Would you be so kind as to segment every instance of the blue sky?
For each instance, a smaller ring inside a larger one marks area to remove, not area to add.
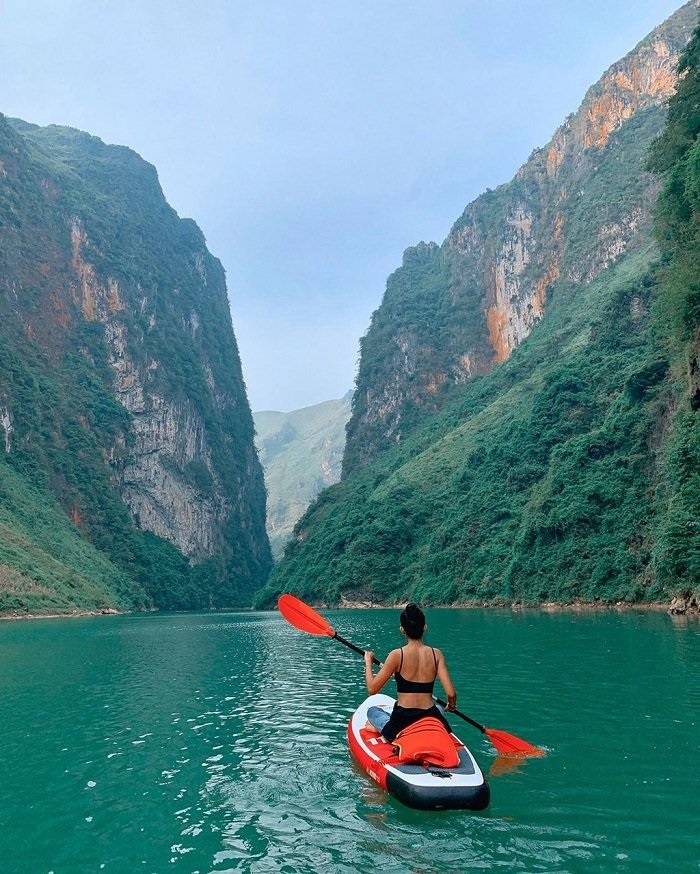
[[[167,198],[180,215],[195,218],[226,270],[234,324],[252,408],[290,410],[341,396],[353,385],[360,339],[381,299],[387,277],[400,263],[403,250],[421,240],[442,241],[466,204],[487,188],[509,180],[535,147],[543,145],[601,74],[681,4],[672,0],[430,0],[119,0],[0,0],[0,112],[40,124],[59,123],[81,128],[109,142],[128,145],[156,166]]]

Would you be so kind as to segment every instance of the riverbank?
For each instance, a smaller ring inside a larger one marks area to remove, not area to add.
[[[427,605],[427,609],[434,610],[469,609],[508,609],[514,612],[536,612],[541,613],[574,612],[582,613],[601,612],[658,612],[678,616],[690,616],[700,618],[700,602],[697,596],[676,596],[669,602],[591,602],[575,601],[566,603],[548,602],[537,604],[526,604],[501,600],[460,602],[447,605]],[[0,621],[70,618],[83,618],[110,615],[125,615],[133,611],[121,611],[114,608],[106,607],[98,610],[77,610],[44,613],[13,611],[0,612]],[[341,598],[340,604],[315,603],[310,606],[320,609],[403,609],[406,602],[387,603]],[[229,612],[250,612],[250,608],[236,607],[229,610],[217,610],[212,613]],[[155,610],[141,612],[161,612]]]
[[[0,621],[7,620],[5,621],[39,619],[72,618],[80,618],[109,615],[123,615],[126,611],[120,611],[114,608],[106,607],[99,610],[73,610],[58,612],[34,613],[18,611],[19,610],[12,611],[0,612]]]
[[[670,602],[608,602],[600,601],[544,602],[537,604],[528,604],[497,599],[486,601],[468,601],[445,605],[428,605],[427,609],[509,609],[513,611],[556,612],[604,612],[615,611],[619,612],[638,611],[664,612],[674,615],[696,615],[700,617],[700,602],[695,595],[674,596]],[[342,598],[340,604],[336,606],[342,609],[403,609],[405,602],[399,602],[390,604],[368,601],[358,601]],[[324,607],[329,605],[312,605]]]

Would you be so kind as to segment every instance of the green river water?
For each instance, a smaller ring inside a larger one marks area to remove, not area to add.
[[[700,871],[700,622],[644,612],[578,614],[467,610],[428,610],[428,640],[445,651],[464,712],[493,728],[504,729],[546,748],[548,755],[508,768],[478,731],[453,716],[453,727],[472,750],[491,781],[492,804],[484,813],[412,811],[384,794],[352,763],[346,744],[346,723],[353,709],[365,696],[362,659],[335,641],[300,634],[275,613],[149,615],[0,623],[0,873],[39,874],[210,872],[464,872],[468,871],[577,872]],[[327,611],[339,634],[382,655],[399,643],[397,611]]]

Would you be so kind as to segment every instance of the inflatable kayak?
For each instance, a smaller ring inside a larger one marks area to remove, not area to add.
[[[368,707],[379,706],[390,712],[396,701],[385,693],[369,696],[355,711],[348,724],[348,741],[351,752],[365,772],[381,787],[409,807],[427,810],[455,809],[482,810],[488,806],[490,799],[489,785],[471,753],[454,734],[443,733],[453,747],[454,765],[443,767],[421,759],[420,753],[416,755],[414,742],[414,761],[402,761],[406,754],[401,746],[403,732],[392,742],[387,741],[377,733],[365,729]]]

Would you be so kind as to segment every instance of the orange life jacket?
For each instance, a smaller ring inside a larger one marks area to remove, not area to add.
[[[453,768],[459,766],[459,757],[453,737],[449,734],[441,722],[436,717],[425,717],[413,723],[399,733],[396,737],[394,743],[398,750],[398,761],[403,763],[416,762],[425,765],[430,765],[446,768]]]

